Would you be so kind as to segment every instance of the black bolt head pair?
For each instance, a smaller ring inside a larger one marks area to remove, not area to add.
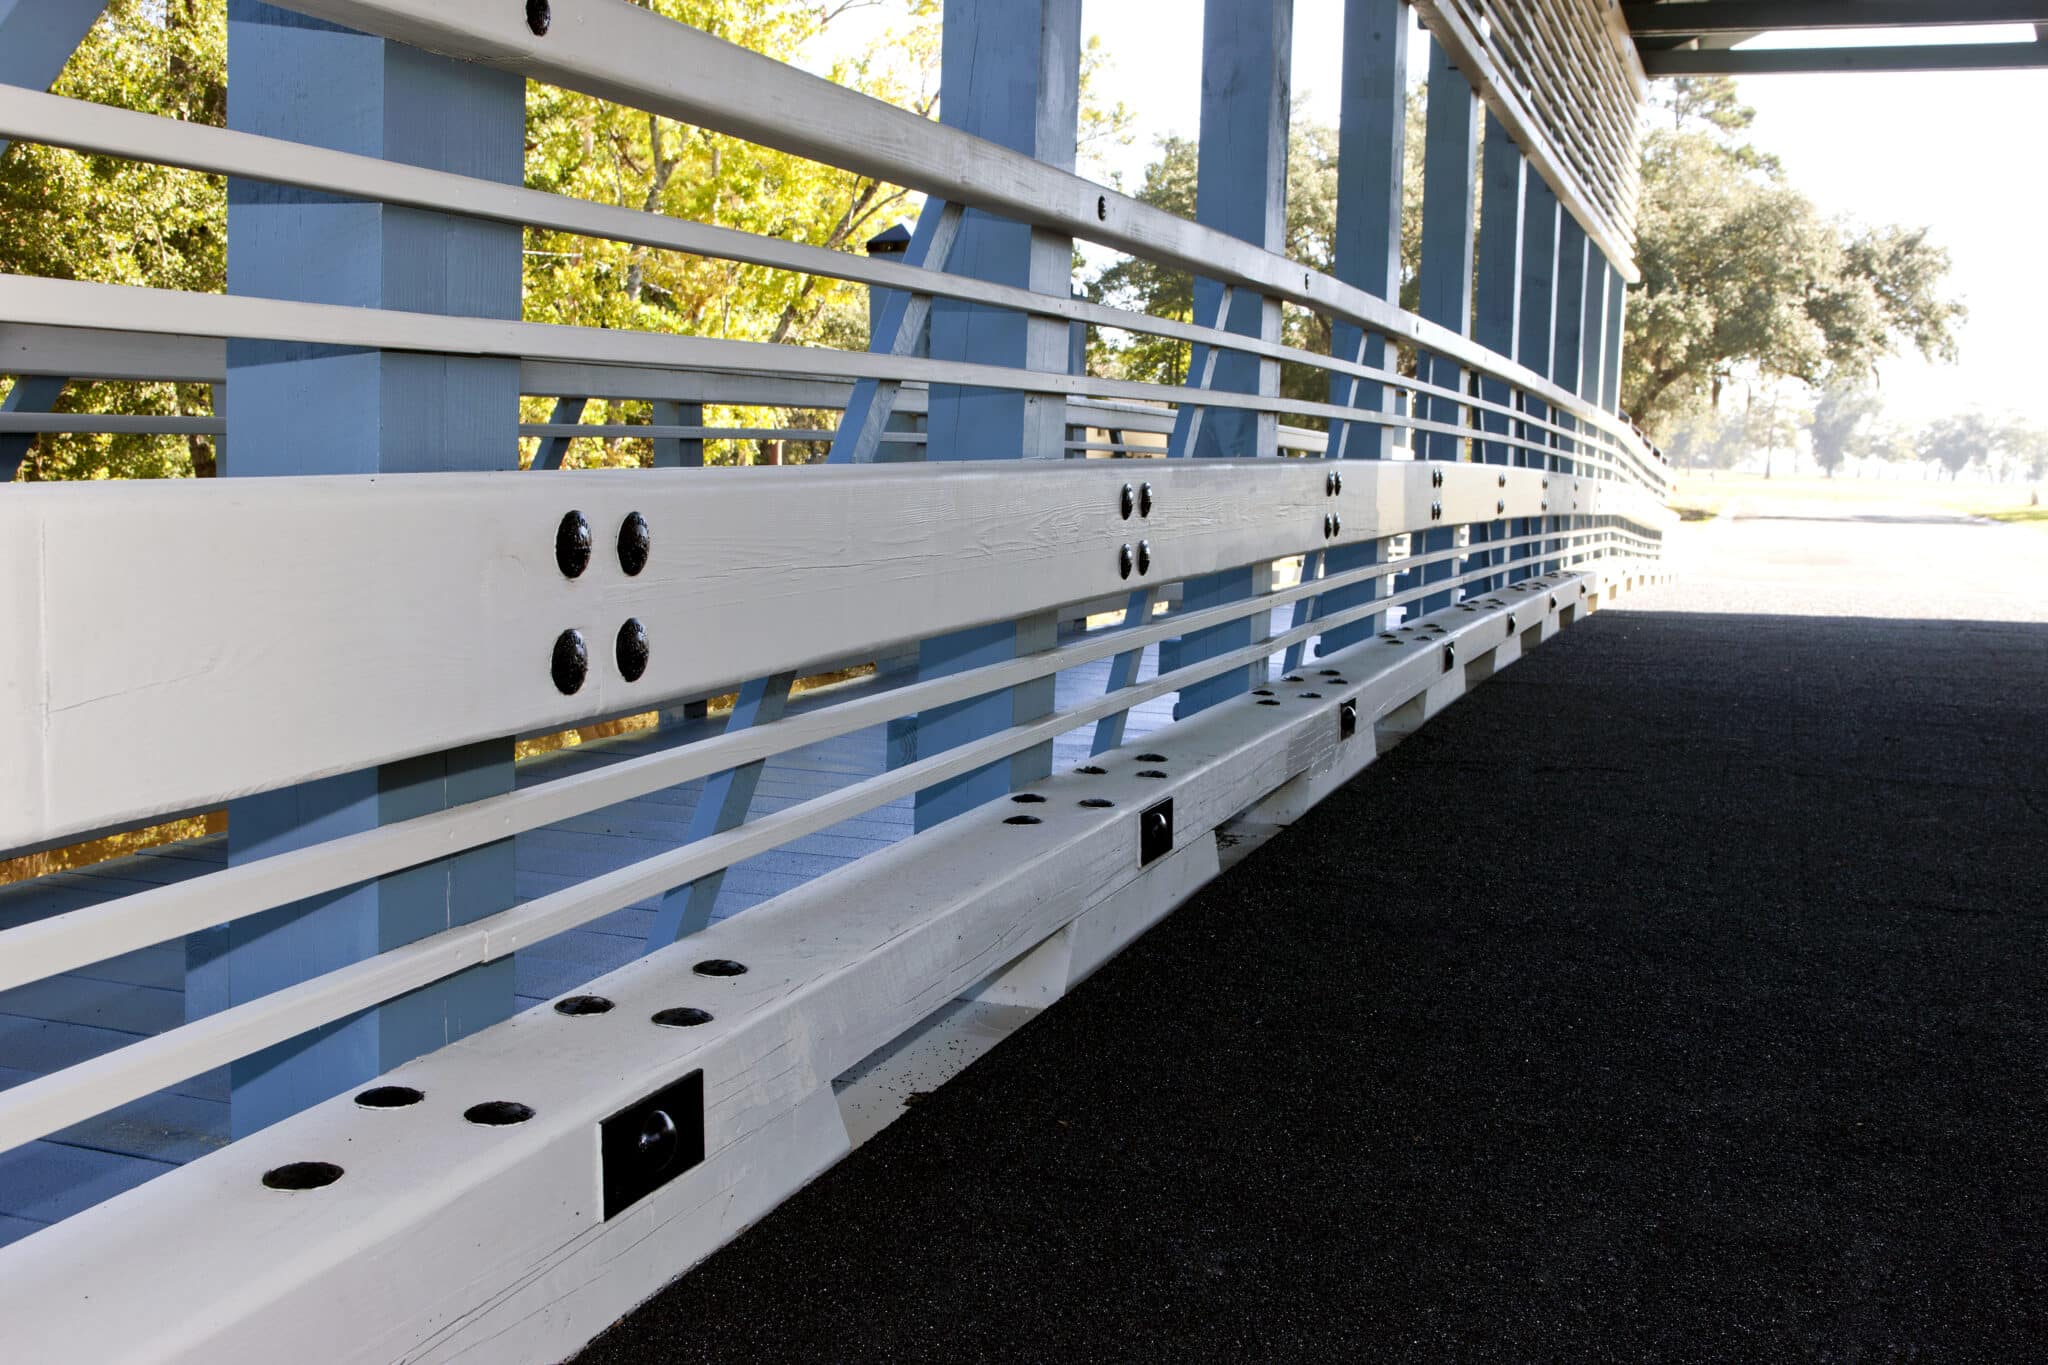
[[[570,629],[561,632],[555,643],[551,663],[551,676],[559,691],[565,695],[574,695],[586,681],[589,668],[588,646],[581,631]],[[628,682],[635,682],[644,674],[650,655],[649,636],[644,624],[636,618],[629,618],[619,629],[615,638],[615,661],[622,677]]]

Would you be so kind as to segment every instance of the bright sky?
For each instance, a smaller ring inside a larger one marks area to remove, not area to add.
[[[1741,84],[1744,98],[1759,110],[1752,141],[1781,157],[1790,180],[1826,212],[1866,221],[1926,225],[1953,256],[1951,288],[1971,309],[1955,367],[1902,358],[1883,367],[1882,384],[1896,416],[1917,422],[1970,406],[2025,412],[2048,423],[2048,376],[2041,373],[2043,319],[2048,317],[2048,193],[2039,141],[2048,124],[2048,69],[2035,71],[1750,77]],[[1110,60],[1102,96],[1122,100],[1138,117],[1132,145],[1108,151],[1090,175],[1121,174],[1127,190],[1138,187],[1159,135],[1195,136],[1199,126],[1201,7],[1192,0],[1084,0],[1084,33],[1099,36]],[[1293,81],[1306,118],[1337,122],[1343,0],[1296,0]],[[1765,37],[1756,46],[1934,41],[1928,34],[1878,30]],[[2030,36],[2023,26],[1945,30],[1945,41],[1983,41]],[[1427,46],[1418,30],[1411,52],[1411,80],[1426,70]]]

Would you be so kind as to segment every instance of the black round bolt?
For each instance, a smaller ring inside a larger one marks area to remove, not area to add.
[[[1122,518],[1129,519],[1133,514],[1136,504],[1136,496],[1134,486],[1127,483],[1122,486],[1120,496],[1120,509]]]
[[[1098,200],[1096,210],[1098,221],[1107,221],[1107,210],[1106,196],[1098,196]]]
[[[1506,634],[1511,636],[1515,633],[1516,627],[1516,620],[1511,612],[1507,617],[1505,622]]]
[[[1504,472],[1497,475],[1497,482],[1499,487],[1504,488],[1507,486],[1507,477]]]
[[[1165,771],[1149,769],[1136,772],[1135,777],[1149,779],[1165,779],[1168,775]]]
[[[1141,517],[1149,517],[1154,502],[1152,485],[1148,481],[1140,484],[1139,493],[1139,512]]]
[[[1041,823],[1041,819],[1035,816],[1019,814],[1005,818],[1004,823],[1008,825],[1035,825]]]
[[[1335,496],[1336,490],[1336,477],[1334,471],[1326,473],[1325,479],[1325,496]]]
[[[1496,509],[1498,515],[1504,514],[1505,508],[1504,500],[1497,500]]]
[[[1331,477],[1332,495],[1341,495],[1343,488],[1343,482],[1341,472],[1333,471]]]
[[[1289,673],[1281,678],[1282,682],[1299,683],[1306,681],[1302,675]]]
[[[609,1012],[613,1007],[613,1002],[605,997],[584,994],[567,997],[555,1003],[554,1010],[559,1014],[572,1017],[597,1015]]]
[[[695,974],[713,977],[733,977],[744,974],[748,971],[746,965],[731,959],[708,959],[694,964],[692,969]]]
[[[1554,612],[1557,608],[1557,600],[1554,594],[1549,597],[1548,601],[1549,609]]]
[[[369,1088],[355,1095],[354,1102],[357,1106],[372,1109],[382,1109],[408,1107],[424,1100],[424,1093],[416,1088],[400,1085],[382,1085]]]
[[[1154,811],[1145,816],[1146,832],[1151,835],[1163,837],[1167,832],[1169,824],[1169,818],[1164,811]]]
[[[533,1117],[535,1112],[531,1107],[519,1102],[498,1100],[481,1103],[464,1110],[463,1118],[470,1123],[485,1126],[507,1126],[525,1122]]]
[[[1148,540],[1141,540],[1138,545],[1136,555],[1137,570],[1140,576],[1147,574],[1151,566],[1152,558]]]
[[[1118,557],[1118,562],[1120,577],[1127,579],[1132,573],[1134,562],[1134,555],[1132,546],[1126,543],[1120,546]]]
[[[554,645],[551,666],[551,675],[559,691],[565,695],[572,695],[579,691],[588,674],[588,649],[582,633],[571,629],[561,632]]]
[[[1087,775],[1105,775],[1106,769],[1096,765],[1083,765],[1075,769],[1076,773]]]
[[[673,1118],[665,1110],[656,1110],[648,1114],[635,1138],[635,1155],[646,1174],[658,1173],[674,1162],[680,1149],[679,1130]]]
[[[1262,706],[1277,706],[1281,703],[1274,699],[1262,699],[1255,704]],[[1140,773],[1139,776],[1145,776],[1148,774]]]
[[[649,559],[651,548],[651,533],[647,520],[637,511],[633,511],[625,518],[620,527],[617,549],[621,568],[629,576],[636,576],[644,569]]]
[[[1251,695],[1258,697],[1269,697],[1275,694],[1269,689],[1254,689]]]
[[[1340,670],[1329,668],[1319,670],[1319,674],[1324,677],[1331,678],[1335,678],[1339,676]]]
[[[1342,531],[1341,516],[1333,514],[1331,519],[1333,535],[1339,535]]]
[[[1044,803],[1047,798],[1040,794],[1027,792],[1014,794],[1011,798],[1013,803],[1022,804],[1035,804]]]
[[[551,25],[551,11],[548,0],[526,0],[526,18],[529,29],[536,36],[544,36],[549,32]]]
[[[615,643],[615,659],[620,673],[627,682],[635,682],[644,674],[649,660],[649,636],[644,624],[636,618],[630,618],[619,627]]]
[[[1321,699],[1323,694],[1319,692],[1309,690],[1305,690],[1297,695],[1302,699]]]
[[[709,1012],[693,1007],[670,1007],[654,1012],[649,1021],[659,1026],[676,1028],[700,1026],[711,1021],[713,1017]]]
[[[580,510],[572,510],[564,514],[558,525],[555,547],[557,566],[565,577],[573,579],[580,576],[588,566],[592,555],[593,537],[589,521]]]
[[[1331,515],[1326,513],[1322,520],[1322,533],[1326,539],[1333,535],[1333,519]]]
[[[1095,797],[1081,799],[1077,804],[1086,808],[1097,809],[1110,808],[1114,806],[1114,801],[1104,798]]]
[[[1147,752],[1134,755],[1137,761],[1149,763],[1163,763],[1169,760],[1165,754]]]
[[[322,1188],[339,1180],[344,1173],[343,1168],[333,1163],[320,1161],[292,1162],[264,1172],[261,1183],[268,1188],[286,1191],[304,1191]]]
[[[1455,665],[1456,659],[1454,642],[1447,642],[1444,647],[1443,654],[1443,667],[1446,672],[1451,671]]]

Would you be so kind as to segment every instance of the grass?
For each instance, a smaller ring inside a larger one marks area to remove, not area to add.
[[[1764,478],[1758,475],[1722,473],[1715,477],[1703,472],[1681,472],[1671,504],[1683,520],[1704,520],[1721,514],[1734,500],[1748,498],[1828,502],[1838,504],[1907,502],[1961,513],[2019,521],[2038,521],[2041,509],[2027,506],[2034,490],[2029,484],[1994,484],[1913,479],[1878,479],[1802,477]]]
[[[2011,509],[1981,512],[1980,514],[1995,520],[2011,524],[2030,525],[2048,531],[2048,507],[2029,506]]]

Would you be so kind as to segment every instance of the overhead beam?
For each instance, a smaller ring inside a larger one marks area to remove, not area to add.
[[[1865,0],[1847,5],[1838,0],[1691,0],[1677,3],[1627,3],[1621,8],[1629,28],[1636,36],[1774,31],[1778,30],[1913,27],[2048,21],[2048,0]]]
[[[1752,50],[1743,49],[1647,51],[1641,54],[1646,72],[1652,77],[1895,72],[2048,68],[2048,42],[2038,40],[2031,42],[1979,44]]]

